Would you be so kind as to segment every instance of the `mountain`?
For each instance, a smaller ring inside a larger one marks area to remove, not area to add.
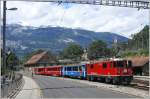
[[[15,51],[18,55],[22,56],[23,54],[28,53],[35,50],[40,49],[50,50],[51,49],[53,51],[58,52],[64,48],[70,43],[75,43],[79,44],[84,47],[88,47],[88,45],[92,42],[96,40],[102,40],[108,44],[110,47],[115,37],[120,42],[125,42],[129,39],[118,34],[107,32],[96,32],[87,30],[79,29],[75,29],[60,27],[49,27],[51,26],[43,27],[39,27],[23,26],[16,24],[6,25],[6,40],[7,38],[6,45],[9,47],[15,49]]]

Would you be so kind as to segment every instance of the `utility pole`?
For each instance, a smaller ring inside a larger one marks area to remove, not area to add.
[[[116,56],[114,56],[115,58],[118,53],[118,41],[116,36],[114,39],[114,43],[115,55]]]
[[[4,74],[6,73],[6,68],[7,70],[6,63],[6,40],[5,36],[6,28],[6,1],[3,1],[3,29],[2,27],[3,31],[3,35],[2,33],[3,39],[2,37],[3,43],[3,62]]]
[[[3,26],[2,31],[3,29],[2,33],[3,31],[2,36],[3,47],[2,45],[3,53],[2,51],[3,59],[3,64],[4,74],[6,74],[7,67],[6,64],[6,10],[17,10],[17,8],[13,8],[7,9],[6,5],[6,1],[3,1]]]

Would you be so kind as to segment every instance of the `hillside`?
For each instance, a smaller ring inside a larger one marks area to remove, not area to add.
[[[17,54],[22,56],[23,54],[28,53],[35,50],[40,49],[50,50],[51,49],[53,51],[58,52],[64,48],[69,44],[71,43],[75,43],[79,44],[84,47],[88,47],[88,45],[92,42],[96,40],[102,40],[108,44],[110,47],[113,41],[115,37],[116,38],[117,38],[119,42],[123,42],[128,40],[128,38],[118,35],[114,33],[106,32],[97,32],[80,29],[75,29],[59,27],[38,27],[23,26],[15,24],[13,25],[7,25],[6,32],[8,33],[6,34],[7,40],[7,46],[15,49],[15,51]]]

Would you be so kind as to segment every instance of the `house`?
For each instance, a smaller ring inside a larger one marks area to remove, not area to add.
[[[149,57],[134,57],[130,58],[127,58],[132,61],[133,70],[133,74],[136,75],[145,75],[145,76],[149,75]]]
[[[26,67],[33,67],[44,66],[51,65],[56,63],[56,59],[50,54],[46,51],[43,51],[43,52],[32,55],[32,57],[23,65]]]

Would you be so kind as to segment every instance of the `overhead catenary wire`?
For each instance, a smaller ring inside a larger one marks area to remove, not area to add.
[[[58,26],[61,25],[61,24],[63,21],[67,10],[65,9],[64,8],[62,15],[59,20],[58,22]],[[68,3],[65,5],[68,6]],[[58,7],[60,4],[59,2]]]

